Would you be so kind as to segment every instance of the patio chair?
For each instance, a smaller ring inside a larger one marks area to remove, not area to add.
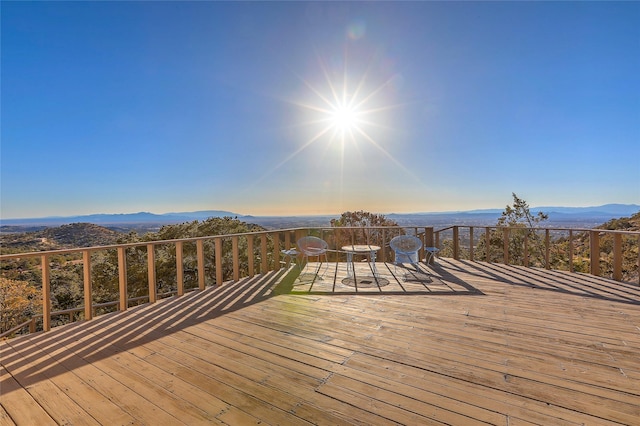
[[[400,235],[391,239],[389,245],[395,254],[394,264],[397,271],[397,266],[409,263],[415,267],[416,272],[420,272],[419,264],[419,251],[423,245],[422,241],[417,237],[409,235]]]
[[[327,252],[329,248],[327,242],[320,238],[312,236],[306,236],[298,240],[297,243],[298,250],[302,253],[303,257],[302,261],[305,266],[308,262],[309,257],[317,257],[319,263],[316,275],[319,271],[323,256],[328,267],[328,261]]]

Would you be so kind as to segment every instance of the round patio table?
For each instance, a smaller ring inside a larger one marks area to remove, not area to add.
[[[355,275],[353,260],[354,254],[359,254],[368,255],[370,261],[371,267],[374,277],[378,277],[378,275],[375,263],[376,257],[376,253],[381,247],[373,245],[345,245],[347,246],[342,246],[341,250],[347,253],[347,274],[349,278]]]

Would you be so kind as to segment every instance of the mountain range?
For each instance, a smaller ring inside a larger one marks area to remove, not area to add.
[[[290,216],[251,216],[223,210],[204,210],[189,212],[177,212],[161,214],[146,212],[114,214],[97,214],[61,217],[51,217],[16,219],[0,219],[0,224],[3,228],[10,226],[57,226],[74,223],[91,223],[99,225],[148,224],[174,224],[207,219],[211,217],[233,217],[245,221],[269,227],[285,226],[302,226],[299,224],[312,222],[316,226],[328,225],[330,220],[340,215]],[[606,205],[587,207],[533,207],[529,210],[534,214],[540,211],[549,214],[549,222],[573,222],[598,223],[615,218],[630,216],[640,211],[640,205],[634,204],[606,204]],[[384,215],[402,225],[433,223],[444,223],[455,224],[476,222],[480,225],[489,222],[494,223],[504,209],[482,209],[465,211],[406,213],[393,213]]]

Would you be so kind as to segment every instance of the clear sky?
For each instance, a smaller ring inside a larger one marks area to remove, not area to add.
[[[360,209],[378,213],[429,212],[503,207],[511,202],[512,191],[533,206],[589,206],[610,203],[640,203],[640,2],[52,2],[1,2],[1,218],[149,211],[159,213],[216,209],[258,215],[335,214]]]

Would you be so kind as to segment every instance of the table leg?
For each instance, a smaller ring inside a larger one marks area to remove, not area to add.
[[[375,260],[376,262],[376,253],[375,251],[371,251],[370,253],[371,265],[372,272],[375,278],[378,278],[379,276],[377,270]]]
[[[353,253],[351,252],[347,252],[347,276],[349,277],[353,277],[354,275],[353,255]]]

